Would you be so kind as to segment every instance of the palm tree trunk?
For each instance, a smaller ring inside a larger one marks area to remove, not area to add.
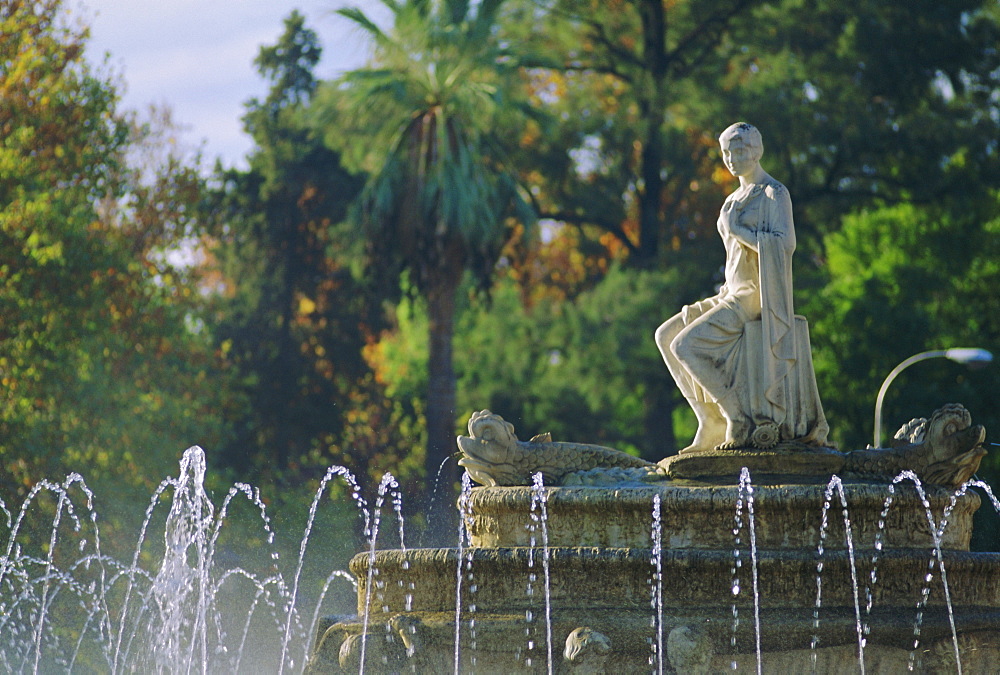
[[[676,434],[673,423],[673,412],[678,403],[678,396],[672,383],[661,382],[656,385],[650,386],[647,392],[644,419],[644,440],[641,456],[648,461],[655,462],[677,453]]]
[[[666,50],[666,11],[662,0],[643,0],[640,6],[643,30],[643,64],[648,76],[648,89],[640,99],[640,110],[644,121],[643,128],[642,148],[639,171],[643,181],[643,189],[639,191],[639,217],[640,221],[639,242],[631,264],[641,269],[652,269],[656,265],[662,226],[661,205],[664,179],[661,173],[663,164],[662,129],[664,110],[667,100],[666,92],[668,60]]]
[[[452,269],[440,270],[440,275],[429,287],[426,295],[428,303],[429,327],[428,389],[426,410],[427,440],[425,461],[426,491],[426,505],[430,507],[450,505],[453,488],[458,476],[456,461],[444,461],[456,452],[455,431],[455,420],[456,378],[453,366],[453,341],[456,293],[461,279],[462,265],[449,265]],[[439,496],[435,499],[435,487]]]

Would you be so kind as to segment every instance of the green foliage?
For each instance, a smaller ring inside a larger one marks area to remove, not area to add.
[[[630,266],[664,265],[675,273],[677,303],[658,312],[664,319],[685,303],[712,293],[721,252],[714,225],[721,199],[734,183],[720,164],[715,138],[719,130],[739,118],[760,126],[765,140],[764,167],[788,186],[794,201],[799,246],[796,283],[800,308],[814,324],[823,394],[836,435],[843,443],[867,439],[871,412],[861,412],[891,366],[924,344],[989,341],[984,319],[958,316],[962,306],[989,304],[972,293],[983,290],[955,260],[985,268],[981,236],[966,238],[973,219],[981,227],[998,213],[988,194],[998,185],[996,155],[1000,121],[996,98],[1000,58],[995,47],[999,24],[995,2],[921,3],[912,22],[913,4],[898,2],[748,2],[724,0],[664,5],[656,0],[562,0],[542,5],[526,3],[507,30],[534,41],[559,67],[534,69],[528,74],[535,101],[559,123],[524,147],[518,161],[542,216],[579,228],[584,237],[614,238],[628,253]],[[872,213],[901,204],[891,236],[863,244],[884,258],[850,258],[864,271],[871,263],[879,274],[847,282],[852,266],[836,259],[838,250],[859,256],[853,243],[823,247],[823,236],[838,230],[847,213]],[[905,253],[892,254],[894,237],[906,244]]]
[[[846,451],[872,442],[874,400],[883,380],[896,365],[912,355],[926,350],[976,346],[1000,353],[1000,307],[995,289],[1000,285],[998,204],[995,198],[959,203],[948,208],[907,204],[864,211],[846,218],[840,232],[825,237],[830,280],[821,292],[808,298],[804,310],[810,317],[813,351],[819,386],[834,440]],[[916,363],[894,380],[883,404],[883,429],[887,436],[912,417],[926,416],[946,402],[960,402],[970,410],[974,421],[993,431],[1000,425],[996,364],[976,371],[941,358]],[[977,514],[973,550],[996,550],[999,524],[988,504]],[[995,486],[1000,479],[1000,467],[995,451],[985,458],[979,475]]]
[[[517,292],[508,283],[497,290],[492,308],[463,317],[459,334],[460,407],[464,420],[474,410],[486,407],[512,421],[524,437],[551,430],[555,439],[606,444],[657,460],[673,451],[674,440],[670,420],[674,401],[673,385],[652,339],[664,305],[676,300],[676,283],[671,274],[625,270],[615,266],[600,283],[571,302],[544,299],[525,309]]]
[[[834,438],[846,448],[861,447],[871,439],[873,401],[883,379],[895,365],[911,355],[929,349],[972,346],[996,350],[1000,334],[995,293],[983,293],[987,285],[997,282],[997,220],[985,221],[996,208],[995,202],[977,205],[967,202],[959,214],[937,207],[920,207],[908,204],[862,212],[845,218],[841,231],[825,237],[830,281],[819,295],[809,298],[803,309],[810,318],[817,377]],[[974,372],[942,359],[914,365],[894,383],[884,406],[885,426],[891,432],[912,417],[927,415],[946,401],[964,402],[978,421],[995,427],[1000,421],[996,415],[995,376],[988,371]]]
[[[304,27],[304,18],[296,9],[285,21],[285,31],[277,45],[261,47],[255,63],[260,74],[273,83],[263,106],[255,101],[250,104],[251,109],[266,109],[270,116],[274,116],[279,110],[288,106],[307,102],[316,89],[317,83],[313,71],[321,56],[317,33]],[[252,123],[249,130],[253,133]]]
[[[514,424],[522,439],[549,430],[557,440],[602,443],[658,460],[675,449],[670,413],[675,402],[672,384],[652,339],[664,306],[675,296],[675,279],[660,273],[615,268],[598,285],[571,301],[545,296],[527,305],[518,285],[507,280],[496,285],[489,303],[474,302],[462,311],[456,329],[456,369],[459,381],[455,432],[460,432],[472,411],[487,408]],[[405,310],[397,314],[397,332],[379,342],[379,376],[387,382],[387,393],[399,400],[417,399],[426,385],[426,371],[420,367],[427,350],[422,336],[427,320],[422,304],[404,303]]]
[[[771,3],[724,0],[668,4],[655,0],[561,0],[540,6],[527,2],[510,30],[537,45],[562,66],[531,71],[535,100],[560,123],[526,148],[520,161],[542,215],[573,224],[593,224],[618,239],[630,252],[630,264],[682,266],[684,278],[699,271],[687,261],[715,245],[714,221],[722,196],[732,183],[719,161],[716,136],[727,125],[740,119],[759,125],[765,139],[764,167],[789,187],[795,203],[800,252],[818,255],[822,236],[848,211],[884,203],[937,200],[955,194],[981,195],[998,181],[995,140],[1000,122],[995,95],[1000,58],[995,47],[1000,30],[995,3],[972,0],[950,3],[857,0],[845,3],[793,0]],[[703,290],[711,289],[711,279],[701,272]]]
[[[593,224],[613,236],[630,251],[629,264],[648,268],[666,260],[677,265],[693,247],[713,238],[715,217],[727,177],[716,173],[717,158],[713,156],[716,130],[727,126],[714,117],[718,99],[709,92],[714,82],[706,77],[712,65],[727,56],[717,48],[721,39],[750,15],[756,3],[743,0],[667,3],[656,0],[560,0],[540,6],[526,2],[512,30],[522,39],[539,44],[556,67],[533,69],[531,81],[537,102],[560,123],[525,150],[523,165],[530,176],[540,215],[575,224]]]
[[[0,338],[4,395],[0,412],[0,429],[4,444],[39,430],[38,418],[46,414],[47,383],[55,379],[62,365],[57,355],[62,345],[70,344],[79,327],[63,317],[67,309],[87,314],[82,326],[97,329],[101,300],[88,283],[92,273],[115,268],[115,260],[88,227],[97,219],[90,204],[111,188],[128,130],[122,120],[103,116],[115,103],[111,86],[92,75],[82,61],[83,37],[57,24],[59,2],[50,2],[38,7],[12,6],[4,10],[0,54],[4,66],[0,74],[0,127],[3,131],[0,163],[0,312],[5,319]],[[8,463],[16,445],[3,448]],[[51,451],[38,447],[30,452],[46,455]]]
[[[222,394],[210,375],[214,355],[198,330],[199,304],[195,277],[168,261],[191,233],[202,184],[189,162],[172,153],[160,153],[157,135],[169,132],[162,120],[139,126],[118,111],[114,85],[85,61],[86,32],[66,26],[61,1],[52,1],[5,4],[0,12],[0,314],[4,317],[0,335],[0,476],[10,490],[22,490],[42,476],[56,476],[86,467],[90,482],[114,484],[121,492],[149,490],[176,461],[179,452],[196,441],[211,445],[225,433],[213,415]]]
[[[462,2],[429,3],[416,1],[393,4],[393,27],[385,33],[356,8],[338,12],[366,31],[376,45],[372,65],[346,74],[335,88],[320,96],[315,114],[326,128],[330,142],[372,175],[358,203],[357,219],[366,228],[376,271],[395,287],[400,273],[406,270],[419,293],[441,283],[441,267],[468,267],[488,284],[500,248],[511,235],[504,218],[511,216],[524,223],[535,219],[515,181],[507,159],[509,144],[505,132],[514,133],[525,124],[523,90],[518,75],[519,53],[497,39],[494,29],[500,2],[484,2],[474,8]]]
[[[647,266],[653,258],[673,271],[672,302],[651,311],[658,320],[712,291],[722,255],[714,225],[720,203],[733,182],[718,161],[715,136],[721,127],[739,118],[759,124],[765,136],[765,167],[790,187],[795,203],[799,240],[797,287],[801,308],[812,320],[821,353],[817,360],[822,376],[838,393],[826,393],[837,438],[859,440],[869,415],[859,412],[895,359],[886,346],[905,350],[932,341],[923,327],[936,316],[971,329],[947,333],[956,341],[983,341],[982,319],[955,318],[958,295],[973,303],[967,271],[939,260],[961,260],[967,249],[955,248],[954,204],[975,202],[979,222],[989,221],[996,208],[983,200],[996,183],[996,55],[997,8],[973,1],[930,7],[901,33],[896,28],[909,8],[901,3],[743,2],[674,3],[667,8],[655,0],[601,3],[569,0],[552,3],[508,3],[500,31],[530,44],[542,55],[523,71],[535,105],[549,112],[550,126],[527,124],[513,156],[540,215],[580,231],[575,250],[563,258],[510,257],[521,280],[564,289],[568,279],[587,278],[624,250],[630,265]],[[821,235],[837,231],[845,214],[865,208],[873,214],[889,204],[884,216],[900,223],[889,240],[829,245],[824,259]],[[907,328],[904,340],[876,331],[871,340],[839,331],[846,321],[868,327],[890,302],[891,326]],[[851,264],[837,259],[837,249],[852,253],[860,246],[883,254],[878,260],[854,259],[854,265],[878,273],[877,278],[849,281]],[[398,71],[389,68],[369,76],[387,91],[399,96],[408,90],[387,84]],[[466,380],[484,381],[475,365],[460,367],[460,397]],[[646,409],[671,410],[662,398],[645,403]],[[393,36],[381,32],[376,41],[385,50]],[[892,254],[895,238],[906,244],[906,253]],[[526,378],[521,357],[505,352]],[[421,68],[420,59],[401,67]],[[408,193],[394,186],[387,194]]]
[[[845,213],[886,204],[939,202],[954,197],[981,199],[998,180],[993,143],[1000,122],[995,101],[990,102],[983,89],[995,90],[999,63],[995,48],[998,28],[995,4],[969,0],[958,2],[872,2],[861,0],[844,3],[796,2],[762,6],[720,45],[731,57],[710,74],[724,117],[745,117],[761,126],[774,174],[788,186],[794,200],[801,251],[819,253],[821,237],[838,223]]]

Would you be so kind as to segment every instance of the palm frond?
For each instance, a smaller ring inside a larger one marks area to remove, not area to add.
[[[399,72],[394,69],[390,68],[361,68],[345,73],[342,77],[340,81],[365,86],[373,84],[378,84],[395,78]]]
[[[522,86],[516,49],[500,44],[495,29],[503,0],[393,0],[394,23],[391,30],[381,31],[373,66],[348,73],[341,80],[355,109],[364,113],[368,127],[354,126],[385,149],[358,204],[359,221],[390,250],[395,250],[401,265],[415,270],[417,281],[445,251],[462,250],[478,276],[489,271],[508,234],[511,217],[530,228],[535,221],[530,202],[503,159],[505,150],[516,144],[517,130],[507,125],[511,119],[524,119],[520,108],[528,99],[513,92]],[[374,35],[361,12],[344,14]]]
[[[337,8],[336,13],[352,21],[359,27],[370,35],[376,44],[380,46],[385,43],[390,41],[388,37],[377,24],[376,24],[360,9],[356,7]]]
[[[478,4],[475,20],[471,23],[470,30],[470,39],[481,41],[485,40],[492,31],[496,23],[499,11],[505,0],[483,0]]]

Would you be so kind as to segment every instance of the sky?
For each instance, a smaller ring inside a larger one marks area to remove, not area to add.
[[[244,158],[251,147],[251,139],[243,133],[241,119],[247,99],[266,95],[267,85],[254,69],[253,62],[261,45],[273,45],[283,31],[283,20],[296,8],[306,17],[306,26],[317,33],[323,48],[323,58],[314,73],[321,79],[330,79],[347,69],[362,65],[370,52],[365,37],[349,21],[333,13],[339,6],[358,6],[374,18],[384,15],[384,6],[377,0],[79,0],[74,13],[90,25],[89,61],[100,64],[107,52],[112,70],[120,74],[124,83],[123,107],[143,111],[151,104],[166,105],[172,110],[174,121],[183,127],[182,142],[201,149],[209,168],[218,156],[226,166],[245,166]]]

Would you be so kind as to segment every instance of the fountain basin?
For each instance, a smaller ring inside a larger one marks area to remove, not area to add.
[[[616,609],[637,608],[649,615],[655,570],[650,549],[558,547],[549,550],[549,599],[553,607],[580,609]],[[854,614],[854,591],[849,554],[845,551],[827,551],[820,560],[815,551],[758,551],[758,591],[761,609],[805,609],[811,614],[817,599],[817,576],[821,584],[821,612],[847,606]],[[459,553],[457,549],[382,550],[376,553],[370,606],[373,613],[389,614],[407,611],[446,612],[455,610]],[[478,612],[518,613],[545,605],[543,553],[542,548],[473,549],[462,551],[462,606],[475,605]],[[887,551],[876,559],[877,583],[870,585],[873,550],[857,550],[854,565],[862,611],[866,600],[866,587],[870,586],[875,607],[892,607],[902,613],[914,614],[926,587],[928,607],[943,607],[946,597],[934,551]],[[669,609],[721,608],[728,613],[733,600],[734,551],[662,551],[662,604]],[[968,608],[1000,607],[1000,554],[947,551],[942,553],[951,600],[958,617]],[[753,605],[752,562],[749,549],[741,550],[739,604]],[[365,613],[370,554],[360,554],[351,561],[351,570],[359,580],[359,614]],[[930,582],[924,581],[929,570],[934,574]],[[822,560],[822,573],[816,570]]]
[[[607,637],[614,649],[606,668],[632,672],[647,671],[659,645],[674,633],[695,632],[713,667],[703,672],[724,672],[734,660],[740,668],[755,669],[758,643],[765,672],[810,672],[814,658],[817,672],[841,672],[859,667],[858,623],[866,628],[865,658],[870,672],[905,672],[911,660],[917,672],[954,672],[953,620],[966,672],[987,672],[1000,657],[1000,555],[951,551],[942,554],[954,614],[949,614],[939,566],[935,561],[931,583],[924,583],[934,551],[888,551],[876,559],[877,581],[871,585],[872,550],[856,550],[857,606],[851,579],[851,561],[848,551],[827,551],[823,557],[821,607],[816,611],[818,557],[814,551],[758,551],[759,634],[756,625],[750,552],[741,552],[740,594],[732,595],[734,552],[694,550],[662,551],[662,587],[657,588],[651,549],[630,548],[556,547],[549,550],[548,622],[543,549],[429,549],[376,551],[370,591],[367,582],[371,555],[356,555],[350,566],[359,580],[359,617],[369,606],[367,672],[378,673],[417,668],[418,672],[452,671],[457,634],[460,671],[528,673],[547,672],[549,634],[555,666],[570,667],[563,654],[565,640],[574,630],[584,626]],[[326,628],[316,656],[328,665],[316,672],[354,672],[362,623],[356,618]],[[871,586],[872,608],[866,609],[866,586]],[[654,609],[658,590],[664,611]]]
[[[812,661],[816,659],[815,673],[858,672],[860,663],[853,616],[828,616],[821,625],[819,647],[811,648],[814,632],[803,627],[810,623],[797,615],[774,611],[762,613],[761,658],[764,672],[813,673]],[[454,672],[455,613],[418,613],[379,619],[370,624],[364,673],[430,672]],[[459,631],[458,672],[547,673],[548,649],[545,624],[540,621],[528,624],[522,614],[494,615],[465,617]],[[601,670],[589,671],[581,667],[578,672],[657,672],[655,648],[660,635],[647,616],[632,612],[605,610],[585,612],[555,611],[551,618],[553,671],[572,674],[575,665],[563,655],[563,639],[579,626],[589,626],[607,636],[614,650]],[[923,617],[920,646],[914,651],[913,622],[887,612],[874,612],[873,619],[887,635],[890,631],[896,639],[869,641],[864,650],[867,673],[905,673],[911,660],[918,673],[956,673],[953,642],[946,616],[936,612]],[[732,615],[706,619],[700,615],[672,612],[664,617],[662,636],[665,643],[672,631],[685,632],[696,626],[709,668],[676,672],[724,673],[733,671],[756,672],[756,651],[753,632],[746,626],[737,631],[736,645],[732,644]],[[356,648],[361,629],[357,622],[343,622],[325,626],[309,673],[357,673],[360,665]],[[994,673],[1000,650],[1000,635],[995,630],[997,617],[985,617],[977,622],[966,622],[958,640],[964,673]],[[669,663],[664,663],[665,672],[672,672]]]
[[[956,499],[944,488],[928,488],[923,496],[908,482],[891,487],[861,482],[842,485],[850,521],[850,546],[839,493],[823,483],[736,486],[684,480],[608,487],[476,488],[469,493],[465,512],[470,544],[467,548],[389,550],[361,553],[351,560],[351,571],[358,580],[358,616],[329,625],[318,636],[312,672],[507,672],[511,673],[564,672],[723,672],[737,667],[775,672],[840,672],[857,669],[863,657],[871,672],[953,672],[957,654],[966,672],[988,672],[1000,659],[1000,553],[969,553],[972,517],[981,500],[971,491]],[[574,635],[597,635],[571,657]],[[754,518],[752,534],[749,519],[751,495]],[[654,524],[654,501],[660,517]]]

